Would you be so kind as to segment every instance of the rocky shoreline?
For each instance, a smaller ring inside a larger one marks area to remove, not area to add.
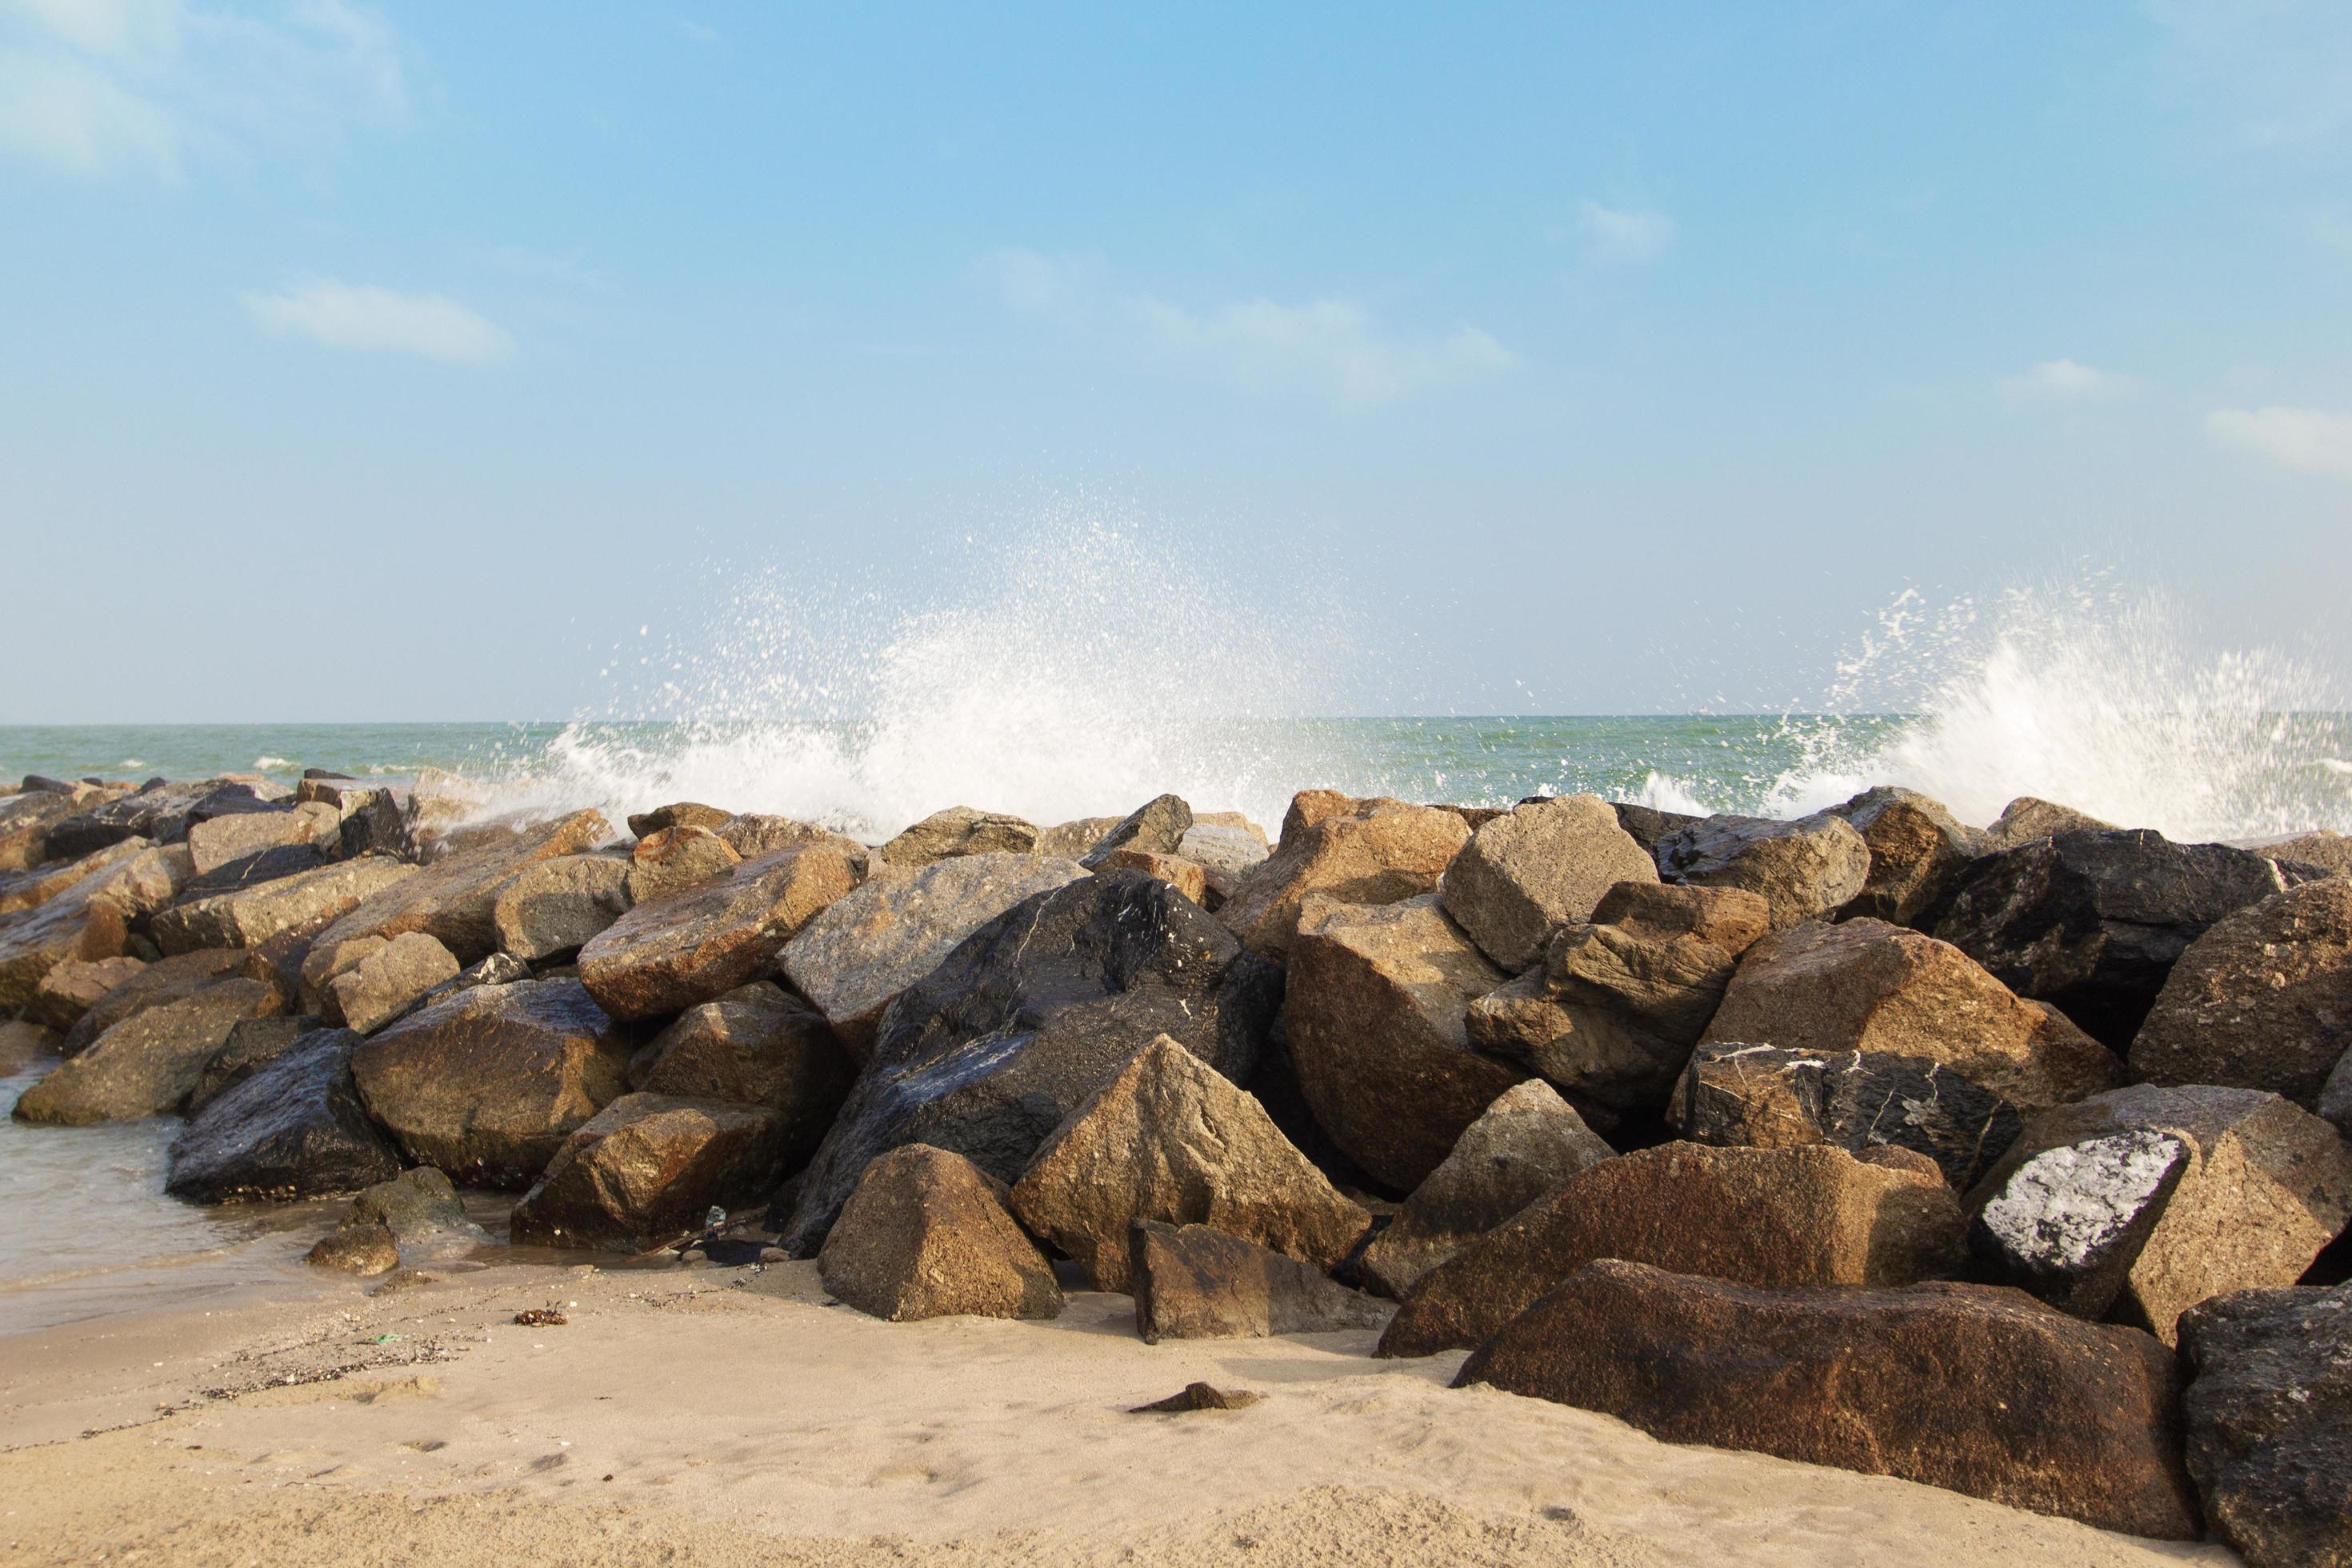
[[[1053,1317],[1072,1285],[1128,1292],[1147,1341],[1381,1327],[1383,1356],[1469,1350],[1459,1380],[1613,1415],[1656,1436],[1892,1475],[2144,1537],[2224,1540],[2254,1563],[2352,1563],[2352,1308],[2344,1243],[2352,1192],[2352,843],[2324,832],[2259,848],[2179,844],[2028,799],[1977,830],[1914,793],[1882,788],[1798,822],[1690,817],[1579,795],[1488,809],[1300,793],[1277,833],[1163,795],[1127,816],[1047,826],[955,807],[874,847],[799,822],[676,802],[626,819],[488,820],[465,781],[428,774],[409,790],[313,773],[289,792],[251,774],[151,784],[28,778],[0,807],[0,1029],[60,1059],[16,1104],[19,1121],[69,1126],[177,1113],[169,1190],[198,1204],[358,1194],[313,1261],[366,1275],[423,1268],[480,1246],[452,1184],[514,1193],[514,1239],[601,1254],[814,1258],[832,1295],[877,1318]]]

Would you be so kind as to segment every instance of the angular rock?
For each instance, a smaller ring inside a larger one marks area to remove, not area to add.
[[[2291,889],[2221,918],[2186,948],[2172,967],[2130,1047],[2129,1064],[2134,1079],[2162,1084],[2210,1084],[2271,1090],[2315,1110],[2329,1075],[2352,1044],[2352,879],[2334,877]]]
[[[1280,972],[1246,953],[1216,921],[1162,882],[1132,871],[1107,871],[1028,898],[972,931],[929,975],[905,990],[885,1016],[870,1062],[800,1186],[782,1245],[803,1256],[816,1247],[867,1161],[890,1147],[919,1142],[962,1154],[1000,1181],[1017,1176],[1049,1134],[1158,1035],[1168,1034],[1230,1080],[1247,1081],[1255,1068],[1280,995]]]
[[[1769,928],[1769,909],[1761,896],[1748,890],[1628,881],[1604,894],[1591,922],[1570,927],[1554,940],[1543,967],[1472,1003],[1466,1021],[1467,1037],[1475,1047],[1523,1063],[1579,1100],[1613,1112],[1662,1108],[1720,1002],[1739,958]]]
[[[826,1290],[860,1311],[895,1322],[958,1315],[1024,1319],[1056,1317],[1065,1302],[1049,1265],[1003,1206],[1002,1185],[960,1155],[917,1143],[891,1149],[866,1165],[818,1257],[820,1278]]]
[[[0,916],[35,908],[85,879],[136,857],[149,846],[144,839],[126,839],[74,860],[58,860],[0,877]]]
[[[1104,852],[1096,864],[1101,869],[1129,869],[1142,872],[1168,883],[1187,898],[1207,909],[1211,903],[1205,868],[1181,857],[1135,848],[1131,846],[1112,848]]]
[[[1688,1274],[1763,1286],[1899,1285],[1954,1271],[1962,1256],[1963,1217],[1956,1199],[1937,1175],[1898,1162],[1910,1157],[1890,1150],[1864,1160],[1835,1148],[1749,1149],[1670,1143],[1619,1156],[1590,1167],[1422,1277],[1407,1295],[1378,1348],[1383,1356],[1412,1356],[1476,1345],[1595,1258],[1621,1258]]]
[[[190,1120],[171,1146],[166,1192],[200,1204],[247,1199],[286,1200],[354,1190],[399,1175],[402,1164],[395,1150],[368,1117],[353,1086],[348,1062],[359,1037],[345,1031],[316,1031],[209,1102]]]
[[[763,1108],[701,1099],[633,1092],[616,1099],[570,1135],[513,1212],[511,1234],[517,1244],[599,1247],[636,1253],[700,1226],[710,1206],[732,1207],[766,1194],[777,1177],[775,1112]]]
[[[2252,1290],[2221,1296],[2193,1309],[2180,1320],[2181,1343],[2190,1380],[2183,1395],[2188,1464],[2215,1531],[2255,1568],[2340,1568],[2352,1563],[2352,1285],[2331,1289]]]
[[[1131,848],[1154,854],[1175,855],[1194,819],[1189,803],[1171,794],[1161,794],[1114,825],[1079,860],[1088,869],[1100,868],[1110,851]]]
[[[489,1242],[488,1234],[468,1217],[447,1175],[434,1167],[417,1166],[360,1192],[353,1200],[348,1222],[356,1225],[382,1225],[392,1234],[404,1259],[412,1263],[458,1257]]]
[[[509,879],[538,861],[586,851],[614,836],[607,821],[596,811],[583,811],[557,820],[519,827],[493,826],[469,847],[439,858],[395,887],[380,891],[321,932],[321,941],[341,941],[371,934],[390,938],[418,930],[436,938],[463,963],[473,963],[499,949],[495,910],[498,897]]]
[[[1448,866],[1441,881],[1441,901],[1445,910],[1497,965],[1514,974],[1538,963],[1553,934],[1564,926],[1589,921],[1602,896],[1621,881],[1656,882],[1658,869],[1648,852],[1619,826],[1613,810],[1596,795],[1557,796],[1521,805],[1480,826]]]
[[[1934,934],[1959,947],[2018,994],[2051,1004],[2094,1037],[2118,1052],[2127,1048],[2175,962],[2189,944],[2224,916],[2315,877],[2316,873],[2221,845],[2175,845],[2152,831],[2082,830],[2032,841],[1976,860],[1957,877]]]
[[[856,1061],[867,1059],[885,1008],[906,988],[930,973],[972,931],[1023,900],[1077,880],[1086,874],[1075,862],[1039,856],[976,853],[955,857],[903,875],[868,880],[820,911],[782,951],[781,968],[784,976],[824,1014]]]
[[[1428,1177],[1486,1107],[1525,1076],[1520,1068],[1472,1049],[1465,1023],[1469,1004],[1500,985],[1505,978],[1444,915],[1434,894],[1376,907],[1316,903],[1291,944],[1284,1017],[1289,1050],[1307,1104],[1339,1147],[1380,1182],[1408,1191]]]
[[[682,826],[660,829],[639,839],[630,853],[625,887],[632,906],[703,884],[727,875],[743,858],[713,831],[700,826]]]
[[[67,794],[42,790],[29,790],[0,799],[0,871],[17,871],[36,867],[52,858],[46,843],[48,825],[76,814],[83,807]]]
[[[1391,1297],[1402,1297],[1419,1279],[1470,1242],[1558,1189],[1574,1175],[1616,1154],[1547,1083],[1529,1079],[1502,1095],[1468,1128],[1447,1158],[1412,1194],[1365,1250],[1360,1266],[1365,1278]]]
[[[1911,790],[1883,785],[1862,793],[1831,812],[1847,820],[1862,834],[1869,852],[1869,868],[1863,889],[1842,909],[1842,918],[1864,917],[1907,925],[1937,902],[1954,876],[1979,852],[1979,834],[1959,823],[1940,803]]]
[[[679,802],[661,806],[646,813],[630,815],[626,819],[629,832],[640,838],[674,827],[691,826],[717,832],[734,819],[734,814],[701,803]]]
[[[226,815],[194,824],[187,829],[186,839],[195,874],[200,877],[271,848],[283,847],[336,845],[341,819],[333,807],[316,803],[290,807]]]
[[[1626,802],[1611,802],[1612,807],[1622,828],[1654,858],[1659,842],[1669,836],[1705,821],[1705,817]]]
[[[46,835],[46,850],[52,857],[77,858],[133,836],[159,844],[180,842],[194,824],[243,812],[264,812],[273,809],[273,803],[260,794],[258,775],[225,775],[218,777],[174,784],[158,781],[131,794],[108,800],[85,812],[50,823]]]
[[[93,961],[122,955],[130,943],[129,918],[113,889],[125,868],[119,864],[98,868],[32,908],[0,917],[0,1016],[16,1014],[31,1002],[44,976],[58,963],[69,960]]]
[[[2021,999],[1957,947],[1906,929],[1866,918],[1832,925],[1812,922],[1767,937],[1746,953],[1705,1034],[1705,1044],[1764,1045],[1831,1055],[1850,1051],[1916,1058],[1942,1064],[2027,1112],[2076,1100],[2121,1082],[2122,1064],[2052,1007]]]
[[[937,812],[907,828],[875,851],[876,857],[894,867],[908,869],[919,868],[950,858],[981,854],[1026,854],[1034,850],[1040,831],[1034,825],[1016,816],[958,806]]]
[[[205,1063],[184,1108],[189,1118],[195,1118],[210,1102],[279,1058],[307,1036],[324,1027],[316,1017],[277,1016],[239,1021],[233,1026],[221,1047]]]
[[[1097,1289],[1127,1290],[1130,1225],[1137,1220],[1204,1224],[1329,1271],[1347,1258],[1371,1224],[1370,1213],[1339,1194],[1318,1170],[1282,1135],[1260,1102],[1216,1073],[1169,1036],[1156,1038],[1054,1132],[1011,1190],[1011,1209],[1027,1229],[1087,1268]]]
[[[324,867],[237,891],[217,894],[168,910],[153,921],[154,940],[166,954],[183,953],[200,948],[253,948],[284,935],[304,935],[341,924],[364,903],[372,903],[421,875],[415,867],[386,858],[373,857]]]
[[[2294,1284],[2352,1217],[2352,1152],[2332,1126],[2276,1095],[2242,1089],[2135,1085],[2040,1115],[1969,1197],[1976,1215],[1969,1238],[1979,1266],[2000,1282],[2016,1284],[2080,1316],[2115,1315],[2172,1344],[2182,1311],[2224,1291]]]
[[[712,830],[744,859],[754,859],[788,848],[814,842],[829,843],[849,854],[858,863],[861,878],[865,873],[865,847],[826,828],[783,816],[741,813]]]
[[[2012,800],[1979,842],[1978,855],[1984,856],[1998,854],[2034,841],[2080,830],[2115,831],[2115,826],[2064,805],[2028,795]]]
[[[628,1068],[630,1086],[646,1093],[720,1100],[763,1107],[775,1113],[774,1144],[782,1170],[788,1173],[805,1165],[829,1129],[849,1089],[855,1069],[823,1016],[770,981],[748,984],[686,1012],[637,1054]]]
[[[316,1268],[365,1277],[386,1273],[400,1266],[400,1253],[390,1230],[380,1223],[345,1223],[316,1244],[306,1256],[306,1261]]]
[[[1445,869],[1471,836],[1464,819],[1454,813],[1386,798],[1357,800],[1328,791],[1307,791],[1295,797],[1274,854],[1244,876],[1218,912],[1218,918],[1253,951],[1280,961],[1286,957],[1308,895],[1318,893],[1338,903],[1388,905],[1435,891]]]
[[[522,1187],[541,1173],[568,1135],[622,1093],[631,1044],[577,980],[555,979],[460,990],[372,1037],[353,1054],[352,1071],[370,1113],[394,1135],[411,1157],[479,1186]]]
[[[499,949],[529,962],[553,959],[574,952],[613,924],[632,907],[631,862],[606,855],[563,855],[538,861],[515,873],[503,884],[493,901],[493,922]]]
[[[404,1013],[427,994],[459,973],[458,963],[436,940],[421,932],[407,932],[394,938],[328,982],[328,1022],[340,1023],[362,1036],[371,1035]]]
[[[1912,1150],[1931,1159],[1955,1191],[1967,1191],[2015,1142],[2023,1123],[2016,1106],[1942,1064],[1927,1058],[1861,1051],[1831,1054],[1764,1046],[1722,1044],[1701,1047],[1693,1056],[1669,1111],[1669,1120],[1685,1139],[1720,1146],[1783,1147],[1830,1144],[1857,1154],[1886,1145]]]
[[[228,979],[205,987],[184,998],[144,1010],[110,1027],[82,1052],[68,1059],[22,1095],[13,1113],[18,1121],[72,1125],[133,1120],[176,1110],[194,1089],[205,1062],[223,1046],[236,1022],[281,1012],[280,997],[272,984],[251,979]]]
[[[236,892],[317,869],[333,863],[337,857],[331,851],[308,843],[273,847],[234,859],[210,871],[189,879],[178,892],[174,902],[190,903],[219,894]]]
[[[381,936],[365,936],[346,940],[312,942],[305,948],[297,973],[297,996],[303,1010],[324,1017],[332,1003],[328,989],[336,978],[353,970],[365,960],[385,950],[391,942]]]
[[[21,1013],[26,1021],[62,1033],[71,1028],[89,1008],[121,985],[139,975],[147,966],[143,961],[128,955],[92,961],[67,960],[49,969]]]
[[[1105,816],[1076,819],[1041,830],[1031,852],[1044,857],[1077,861],[1093,849],[1123,819]]]
[[[635,1019],[672,1014],[734,989],[769,972],[782,948],[824,908],[856,886],[856,873],[846,855],[822,840],[740,863],[719,879],[637,906],[583,946],[578,962],[582,979],[602,1007],[617,1018]]]
[[[44,1062],[57,1054],[58,1037],[53,1031],[19,1020],[0,1020],[0,1077],[11,1077]]]
[[[105,1031],[146,1009],[185,999],[218,981],[232,978],[268,980],[269,967],[258,955],[236,950],[214,949],[164,958],[150,963],[95,1001],[64,1036],[63,1049],[69,1056],[84,1050]]]
[[[1238,889],[1242,879],[1268,858],[1269,848],[1261,832],[1244,819],[1234,824],[1197,817],[1179,844],[1178,857],[1201,867],[1210,897],[1197,900],[1206,908],[1218,908]]]
[[[387,788],[342,785],[310,797],[334,805],[339,814],[337,852],[345,859],[373,854],[406,858],[414,855],[415,847],[408,835],[405,813],[394,792]]]
[[[1631,1261],[1601,1261],[1585,1268],[1480,1346],[1458,1372],[1455,1386],[1479,1384],[1614,1415],[1666,1442],[1703,1444],[1904,1479],[2141,1537],[2192,1541],[2200,1534],[2196,1502],[2180,1463],[2173,1357],[2136,1331],[2083,1324],[2010,1290],[1944,1282],[1894,1289],[1773,1289],[1681,1276]]]
[[[2290,838],[2253,847],[2258,853],[2273,859],[2315,867],[2336,877],[2352,876],[2352,837],[2326,829],[2321,829]]]
[[[1661,839],[1655,847],[1658,868],[1668,882],[1744,889],[1765,897],[1775,931],[1827,917],[1860,894],[1867,883],[1872,856],[1863,835],[1842,816],[1825,813],[1790,821],[1729,816],[1713,816]]]
[[[1147,1344],[1168,1339],[1240,1338],[1379,1328],[1386,1316],[1380,1302],[1334,1282],[1309,1264],[1201,1224],[1175,1226],[1139,1218],[1131,1227],[1126,1272],[1131,1280],[1138,1331]]]
[[[1130,1408],[1129,1414],[1164,1413],[1176,1414],[1214,1410],[1218,1411],[1245,1408],[1261,1401],[1263,1394],[1248,1390],[1221,1390],[1206,1383],[1193,1382],[1177,1394],[1145,1405]]]

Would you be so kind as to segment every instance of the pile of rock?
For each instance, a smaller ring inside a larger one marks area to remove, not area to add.
[[[1457,1380],[1610,1412],[1658,1435],[1896,1475],[2145,1535],[2190,1539],[2208,1523],[2260,1564],[2352,1554],[2352,1288],[2338,1287],[2352,1187],[2352,887],[2332,838],[2260,849],[2174,843],[2027,799],[1979,831],[1914,792],[1884,788],[1804,819],[1693,818],[1578,795],[1476,808],[1301,793],[1271,846],[1252,824],[1165,795],[1124,816],[1054,826],[957,806],[870,847],[807,824],[681,801],[628,817],[485,822],[480,794],[443,775],[399,793],[320,775],[289,793],[245,776],[142,786],[33,780],[0,802],[0,1005],[64,1056],[17,1103],[20,1120],[70,1123],[183,1112],[171,1190],[201,1203],[360,1192],[318,1262],[376,1272],[478,1244],[451,1184],[509,1194],[515,1242],[646,1252],[702,1232],[713,1208],[757,1217],[844,1302],[881,1318],[1053,1316],[1076,1287],[1129,1293],[1145,1339],[1333,1331],[1388,1356],[1467,1352]]]

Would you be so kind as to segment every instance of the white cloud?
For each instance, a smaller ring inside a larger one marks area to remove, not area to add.
[[[1052,257],[1027,248],[1003,247],[980,258],[980,268],[1011,307],[1024,313],[1045,314],[1066,312],[1087,302],[1100,289],[1102,267],[1097,258],[1073,257]]]
[[[15,51],[0,51],[0,146],[58,171],[89,178],[137,169],[168,178],[178,172],[178,142],[169,116],[155,105],[119,87],[106,76],[72,60],[47,59]]]
[[[2338,0],[2148,0],[2148,12],[2162,32],[2165,46],[2157,56],[2158,89],[2197,119],[2218,127],[2230,142],[2249,149],[2273,149],[2325,143],[2352,129],[2352,9]]]
[[[1596,260],[1612,263],[1636,264],[1655,260],[1670,247],[1676,234],[1675,223],[1669,216],[1656,211],[1615,209],[1587,199],[1580,205],[1580,224],[1585,237],[1588,255]]]
[[[1363,308],[1349,301],[1325,299],[1292,307],[1260,299],[1198,314],[1149,297],[1132,303],[1160,349],[1255,387],[1304,386],[1359,405],[1389,402],[1417,390],[1507,368],[1517,359],[1485,331],[1466,325],[1442,338],[1407,339],[1381,332]]]
[[[135,48],[168,47],[175,41],[182,7],[179,0],[0,0],[0,15],[13,15],[61,41],[86,51],[113,55]]]
[[[258,324],[277,335],[304,337],[331,349],[402,353],[454,363],[487,363],[509,358],[515,348],[509,334],[478,313],[443,296],[405,294],[382,288],[320,280],[274,293],[247,293],[241,301]]]
[[[2134,378],[2063,358],[2038,363],[2023,374],[2007,378],[2002,386],[2013,397],[2065,402],[2105,401],[2126,395],[2138,385]]]
[[[2256,409],[2213,410],[2205,418],[2208,436],[2223,445],[2251,452],[2289,469],[2352,479],[2352,415],[2267,405]]]

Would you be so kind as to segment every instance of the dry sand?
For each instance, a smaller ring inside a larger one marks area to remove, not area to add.
[[[119,1317],[0,1339],[0,1560],[12,1563],[1101,1563],[1672,1564],[2231,1563],[2221,1549],[2144,1542],[1894,1479],[1654,1442],[1614,1420],[1495,1392],[1445,1387],[1460,1358],[1374,1362],[1370,1333],[1144,1346],[1125,1298],[1082,1292],[1051,1325],[959,1319],[894,1326],[826,1302],[809,1264],[764,1271],[497,1268],[371,1295],[363,1285],[278,1286],[239,1302]],[[1128,1413],[1196,1379],[1266,1395],[1250,1409],[1172,1415]],[[519,1309],[560,1306],[566,1326],[515,1327]]]

